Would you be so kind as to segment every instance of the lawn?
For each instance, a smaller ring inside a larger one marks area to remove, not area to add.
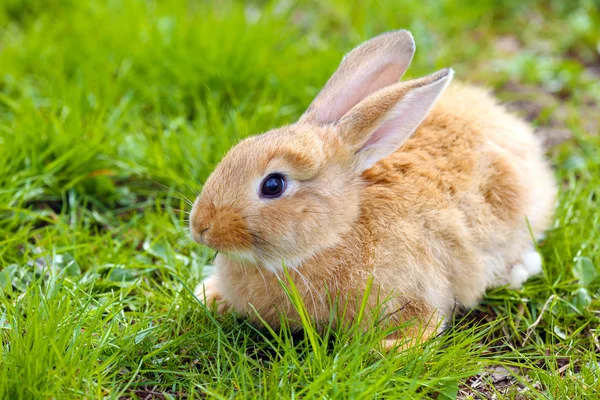
[[[511,398],[594,398],[600,388],[600,9],[598,1],[449,0],[342,1],[149,1],[1,0],[0,11],[0,398],[253,398],[458,398],[503,396]],[[384,30],[410,28],[418,46],[408,77],[416,77],[451,65],[459,78],[490,87],[510,107],[536,125],[546,140],[561,192],[554,225],[539,247],[544,259],[544,275],[530,280],[522,290],[495,289],[472,313],[457,312],[448,331],[423,345],[397,354],[383,354],[377,344],[385,332],[376,328],[363,335],[350,326],[318,337],[308,324],[303,334],[254,327],[234,315],[218,316],[203,308],[190,293],[213,258],[213,251],[191,242],[186,228],[189,205],[222,155],[241,138],[296,120],[335,69],[345,51]]]

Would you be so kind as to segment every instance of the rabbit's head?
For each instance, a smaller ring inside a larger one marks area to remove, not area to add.
[[[412,37],[408,31],[396,31],[381,35],[362,44],[346,55],[340,66],[297,123],[248,138],[229,151],[210,176],[193,207],[190,219],[191,234],[195,240],[215,249],[274,270],[280,269],[283,261],[292,269],[325,248],[335,245],[353,228],[360,214],[361,194],[364,184],[361,173],[395,151],[419,126],[440,94],[452,78],[453,70],[446,69],[420,79],[398,83],[411,61],[415,48]]]

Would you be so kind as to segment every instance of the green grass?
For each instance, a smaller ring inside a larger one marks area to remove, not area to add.
[[[450,398],[501,393],[506,397],[582,398],[595,396],[600,385],[600,135],[600,5],[596,0],[527,2],[518,0],[361,1],[351,5],[343,0],[234,2],[22,0],[3,0],[0,4],[0,398],[170,398],[174,397],[335,398],[429,397]],[[488,86],[543,130],[568,134],[571,138],[549,152],[562,188],[555,223],[541,247],[545,276],[530,280],[522,291],[495,290],[466,318],[457,317],[450,329],[424,346],[399,354],[381,354],[375,345],[386,333],[377,327],[362,335],[351,326],[319,337],[309,328],[301,335],[255,328],[234,315],[216,316],[201,307],[189,293],[212,258],[211,251],[186,241],[186,198],[193,198],[220,158],[238,139],[297,119],[337,65],[343,53],[366,38],[396,28],[409,28],[419,47],[409,74],[412,78],[451,65],[459,78]]]

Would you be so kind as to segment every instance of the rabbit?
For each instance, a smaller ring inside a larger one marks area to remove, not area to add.
[[[280,283],[286,269],[314,322],[325,324],[330,320],[331,297],[344,298],[348,305],[343,323],[357,319],[357,305],[370,282],[367,306],[374,311],[384,297],[386,306],[390,326],[410,326],[391,333],[382,344],[385,349],[402,348],[438,334],[457,305],[468,309],[477,305],[488,288],[507,286],[519,289],[526,279],[542,271],[542,261],[534,246],[551,224],[557,191],[553,173],[540,142],[529,125],[506,111],[487,91],[452,80],[455,72],[448,68],[414,80],[398,82],[410,64],[416,47],[411,32],[402,30],[383,33],[356,47],[344,57],[339,67],[297,122],[241,141],[229,151],[208,178],[190,213],[190,228],[193,240],[217,250],[213,271],[195,290],[196,295],[219,312],[235,311],[256,322],[260,320],[276,327],[284,316],[292,327],[299,328],[298,313]]]

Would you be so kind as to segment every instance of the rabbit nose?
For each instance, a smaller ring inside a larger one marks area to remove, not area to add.
[[[196,219],[196,220],[192,222],[192,232],[195,240],[204,244],[206,244],[206,239],[209,234],[212,227],[212,224],[206,221]]]
[[[211,228],[210,224],[209,226],[204,226],[198,229],[197,232],[198,238],[200,242],[206,245],[206,239]]]
[[[206,244],[206,238],[210,235],[210,231],[213,226],[210,217],[210,213],[207,213],[203,208],[198,208],[193,211],[192,216],[190,220],[190,226],[192,233],[193,239],[200,243]]]
[[[210,233],[211,226],[209,225],[203,225],[199,226],[193,226],[192,229],[192,236],[195,241],[205,245],[207,244],[207,240],[206,240]]]

